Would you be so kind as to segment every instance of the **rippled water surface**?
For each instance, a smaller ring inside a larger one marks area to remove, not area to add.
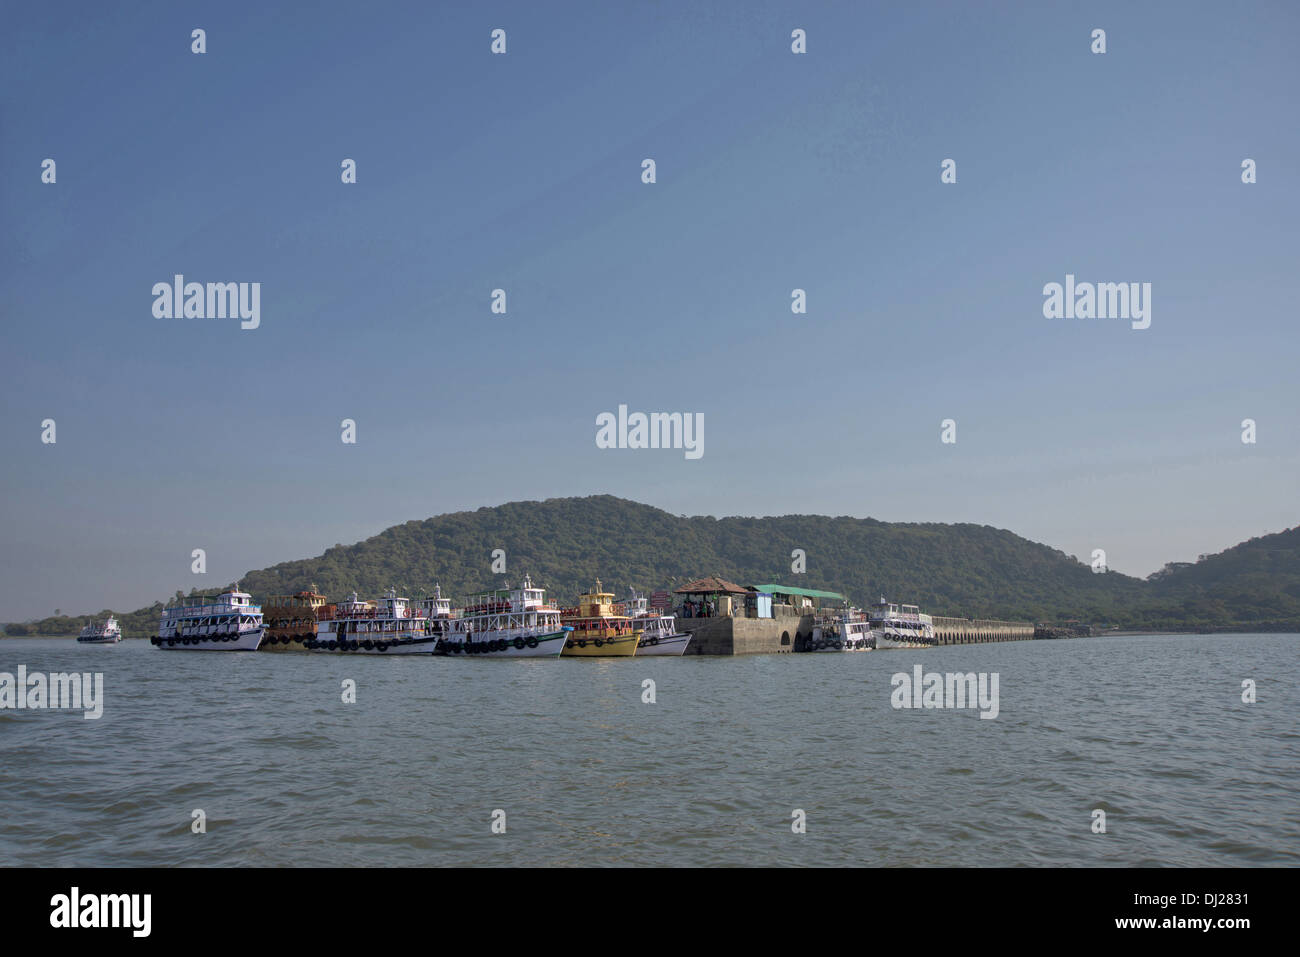
[[[721,658],[504,661],[159,651],[139,639],[103,648],[44,638],[0,640],[0,671],[101,671],[105,681],[105,715],[94,722],[75,712],[0,711],[0,862],[10,865],[1031,865],[1293,865],[1300,862],[1300,635],[1140,637],[1004,643],[911,651]],[[999,673],[1000,714],[982,721],[975,710],[894,710],[890,676],[920,663],[927,671]],[[806,811],[807,833],[791,833],[792,810]],[[207,814],[207,834],[191,833],[192,810]],[[1243,679],[1257,682],[1258,702],[1241,702]],[[506,834],[491,833],[493,809],[506,811]],[[1107,811],[1107,834],[1090,830],[1096,808]],[[356,680],[357,703],[342,703],[341,683]],[[657,703],[641,702],[646,678],[656,682]]]

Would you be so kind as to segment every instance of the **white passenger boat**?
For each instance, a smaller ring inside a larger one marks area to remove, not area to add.
[[[525,577],[519,587],[494,590],[470,598],[458,614],[451,612],[449,600],[442,598],[440,587],[422,603],[428,615],[426,628],[441,654],[506,658],[511,657],[555,657],[561,654],[571,629],[561,624],[559,607],[546,603],[544,589],[535,587],[530,577]]]
[[[815,625],[802,650],[808,652],[842,652],[871,650],[876,646],[870,622],[855,609],[847,609],[836,618]]]
[[[256,651],[265,632],[260,606],[252,604],[250,594],[233,589],[214,598],[198,597],[183,599],[177,604],[164,608],[161,616],[158,636],[151,639],[152,643],[163,649],[230,651]]]
[[[436,639],[427,632],[427,617],[420,611],[411,609],[408,599],[398,596],[395,589],[391,589],[377,602],[359,600],[355,591],[347,601],[337,603],[332,612],[325,608],[318,623],[316,639],[304,643],[309,651],[321,653],[391,655],[434,654]]]
[[[635,656],[680,656],[684,653],[692,638],[692,634],[676,630],[676,616],[659,614],[649,608],[646,597],[633,590],[630,598],[624,602],[624,614],[634,619],[634,627],[642,631]]]
[[[926,648],[937,644],[931,616],[920,613],[917,605],[901,605],[888,602],[883,597],[872,605],[869,620],[876,648]]]
[[[120,642],[122,637],[119,625],[115,617],[110,615],[103,623],[97,624],[93,623],[83,628],[76,640],[81,643],[108,644]]]

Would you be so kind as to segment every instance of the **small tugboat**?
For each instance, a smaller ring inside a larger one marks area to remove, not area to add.
[[[251,595],[237,590],[231,590],[213,598],[199,596],[181,600],[179,604],[165,607],[161,616],[158,636],[151,639],[152,643],[163,649],[230,651],[256,651],[265,633],[260,606],[251,604]]]
[[[328,614],[326,596],[317,593],[314,584],[310,590],[302,591],[290,596],[271,596],[262,608],[266,633],[259,650],[277,652],[306,650],[306,642],[316,638],[319,619]]]
[[[633,590],[630,598],[624,602],[621,611],[633,619],[635,625],[643,631],[636,650],[636,656],[680,656],[684,653],[692,638],[691,634],[676,631],[676,616],[657,614],[649,608],[646,597]]]
[[[398,596],[395,589],[391,588],[377,603],[358,600],[357,592],[353,592],[348,600],[337,604],[332,613],[325,610],[317,624],[316,637],[305,642],[305,648],[314,652],[400,655],[435,653],[436,638],[428,634],[425,615],[411,610],[408,599]]]
[[[102,624],[91,623],[82,629],[77,639],[79,643],[98,644],[111,644],[120,642],[122,637],[119,625],[115,617],[110,615]]]
[[[883,597],[872,605],[869,621],[876,648],[926,648],[937,644],[930,615],[921,614],[917,605],[900,605],[888,602]]]
[[[612,602],[614,594],[603,591],[600,579],[596,579],[594,590],[580,596],[578,608],[569,610],[560,620],[574,629],[563,652],[564,656],[603,657],[635,655],[643,632],[641,623],[625,615],[616,615]]]
[[[875,641],[870,622],[856,609],[846,608],[842,614],[837,617],[815,625],[802,650],[806,652],[841,652],[874,650]]]
[[[500,589],[471,597],[458,615],[451,612],[448,599],[442,599],[440,587],[423,603],[429,614],[427,630],[437,641],[438,652],[445,655],[464,655],[480,657],[556,657],[565,649],[566,639],[572,629],[561,624],[559,608],[546,603],[544,589],[535,587],[530,577],[526,576],[519,587]]]

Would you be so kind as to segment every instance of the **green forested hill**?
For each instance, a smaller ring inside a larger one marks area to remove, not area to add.
[[[990,526],[886,523],[868,519],[797,515],[767,518],[678,517],[655,508],[606,495],[517,503],[407,522],[354,545],[338,545],[318,556],[247,573],[240,582],[259,599],[315,586],[335,600],[353,590],[372,598],[393,584],[410,597],[424,596],[436,580],[454,600],[480,588],[498,587],[528,573],[562,602],[571,602],[597,576],[620,597],[630,585],[646,591],[713,574],[744,584],[773,582],[845,592],[860,606],[880,595],[917,604],[936,615],[1042,621],[1078,620],[1145,628],[1300,628],[1300,528],[1253,540],[1196,564],[1144,581],[1111,572],[1102,574],[1056,550]],[[153,634],[160,605],[122,616],[123,630],[132,637]],[[25,626],[43,634],[76,632],[82,619],[63,618]],[[791,573],[791,552],[798,547],[806,552],[806,574]],[[491,573],[493,549],[506,551],[506,575]]]
[[[1224,628],[1272,630],[1276,629],[1299,630],[1300,616],[1300,526],[1289,530],[1252,539],[1217,554],[1206,556],[1196,563],[1153,577],[1147,585],[1142,606],[1134,610],[1134,621],[1159,625],[1171,622],[1186,622],[1209,628]]]
[[[842,591],[861,604],[882,593],[917,602],[936,614],[1015,618],[1107,616],[1121,599],[1137,595],[1143,583],[1115,574],[1099,575],[1065,555],[1002,530],[972,525],[899,525],[859,519],[801,515],[759,519],[674,516],[659,509],[607,496],[508,505],[406,523],[353,546],[336,546],[317,558],[287,563],[245,576],[244,587],[258,595],[296,590],[313,582],[333,597],[351,588],[370,596],[395,583],[409,594],[423,593],[437,580],[453,596],[516,579],[526,571],[563,601],[572,600],[598,576],[619,595],[630,585],[645,590],[713,573],[741,583],[773,582]],[[507,575],[491,574],[491,554],[498,547],[506,552]],[[797,547],[806,551],[807,573],[791,573],[791,552]]]

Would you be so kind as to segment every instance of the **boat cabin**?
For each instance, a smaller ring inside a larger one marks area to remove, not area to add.
[[[436,584],[434,594],[427,597],[421,602],[422,611],[428,618],[448,618],[452,616],[450,605],[450,599],[442,596],[440,584]]]
[[[214,597],[204,596],[195,596],[183,598],[177,605],[169,606],[164,609],[164,615],[187,617],[210,615],[229,614],[235,611],[246,613],[260,613],[260,607],[251,603],[251,594],[233,590]]]
[[[630,617],[645,617],[651,614],[646,597],[642,594],[637,592],[633,589],[630,593],[630,597],[626,599],[622,604],[621,609],[623,613]]]
[[[395,588],[391,587],[378,601],[378,606],[376,617],[397,619],[413,617],[408,598],[398,596]]]
[[[901,620],[918,621],[922,618],[918,605],[898,604],[889,602],[882,598],[871,606],[871,618],[881,620]]]
[[[526,575],[519,587],[498,589],[470,597],[464,610],[465,615],[520,613],[528,611],[557,610],[547,606],[544,600],[545,590],[535,586],[530,576]]]
[[[359,600],[357,592],[353,591],[347,600],[336,604],[334,618],[352,618],[373,616],[376,611],[375,604],[370,601],[363,601]]]
[[[301,591],[293,595],[272,596],[266,600],[267,609],[274,608],[278,611],[297,610],[305,612],[314,612],[325,605],[328,597],[315,591],[315,586],[310,590]]]
[[[580,595],[578,617],[587,618],[602,618],[615,616],[613,605],[614,593],[603,592],[601,581],[597,578],[595,582],[595,588],[591,591]]]
[[[544,605],[544,590],[534,586],[531,577],[526,575],[519,588],[512,589],[508,595],[513,611],[527,611],[541,609]]]

